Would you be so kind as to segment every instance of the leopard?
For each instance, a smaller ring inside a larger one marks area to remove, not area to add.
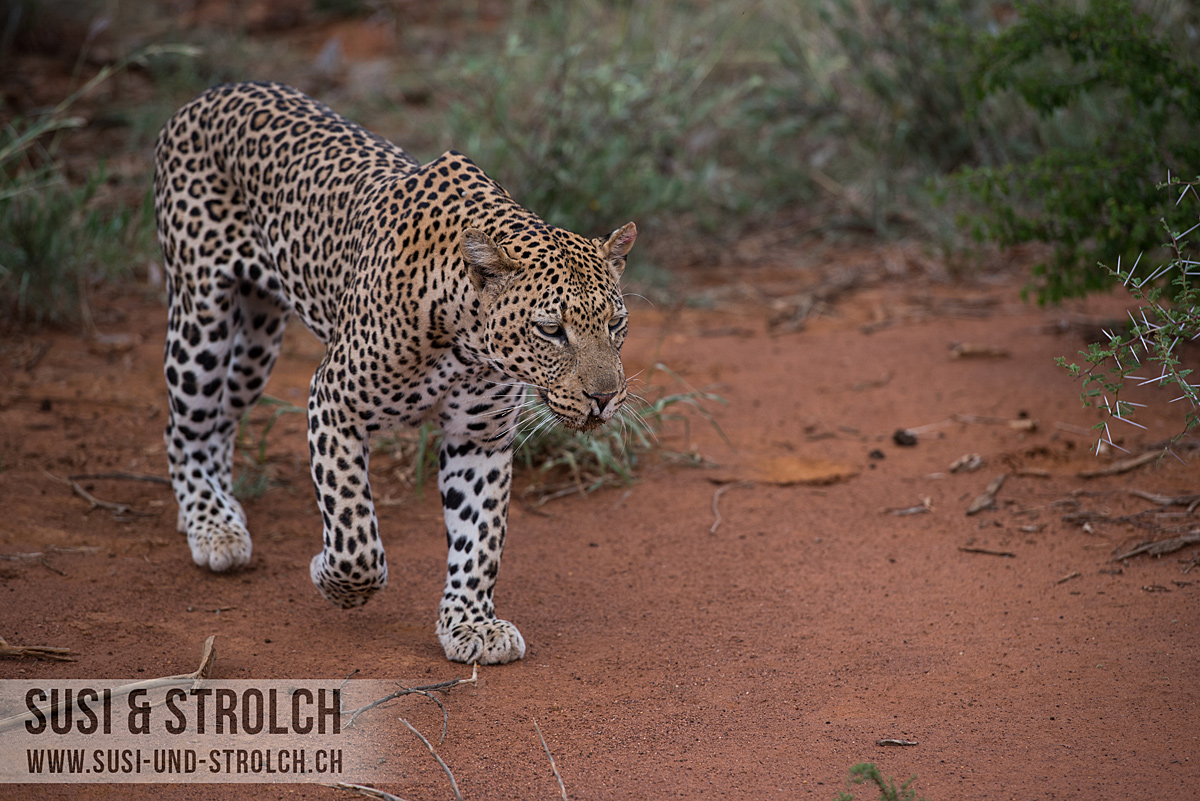
[[[632,221],[602,237],[587,237],[550,224],[525,208],[467,157],[453,149],[427,163],[296,89],[278,83],[246,82],[213,86],[178,110],[163,127],[155,145],[154,205],[168,297],[164,363],[169,413],[164,434],[170,481],[178,504],[177,530],[186,536],[194,564],[218,573],[246,568],[253,554],[246,513],[234,494],[232,468],[238,423],[259,401],[279,355],[287,322],[296,316],[326,347],[309,385],[306,413],[309,464],[323,531],[322,550],[311,559],[310,576],[321,596],[341,608],[359,607],[387,585],[389,571],[368,475],[372,438],[392,429],[430,424],[441,430],[437,474],[447,545],[445,584],[438,606],[435,635],[449,661],[498,665],[524,658],[527,644],[515,624],[496,616],[494,594],[507,528],[518,428],[528,401],[540,400],[539,412],[568,429],[586,432],[613,420],[630,395],[620,352],[630,326],[620,284],[638,229]]]

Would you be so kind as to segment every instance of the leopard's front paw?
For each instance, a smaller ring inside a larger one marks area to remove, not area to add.
[[[377,592],[387,586],[387,571],[386,562],[381,556],[378,561],[379,570],[365,570],[347,560],[339,560],[336,554],[328,554],[324,551],[313,557],[310,566],[310,575],[315,586],[324,598],[334,604],[343,608],[351,608],[363,605]]]
[[[448,659],[462,663],[501,664],[515,661],[524,657],[526,648],[522,635],[514,625],[506,620],[494,619],[475,623],[462,622],[448,627],[439,624],[437,634]]]
[[[224,572],[244,567],[249,563],[252,552],[252,545],[249,533],[244,526],[230,521],[205,520],[195,522],[187,526],[187,537],[193,560],[199,566],[206,567],[215,572]]]

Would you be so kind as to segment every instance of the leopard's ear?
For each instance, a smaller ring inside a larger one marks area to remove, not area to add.
[[[482,293],[494,291],[502,280],[518,267],[485,232],[476,228],[467,228],[463,232],[460,244],[460,251],[468,267],[470,280],[477,290]]]
[[[634,222],[630,222],[611,233],[607,240],[601,247],[602,254],[608,261],[610,268],[618,280],[621,276],[626,266],[626,256],[631,249],[637,237],[637,230]]]

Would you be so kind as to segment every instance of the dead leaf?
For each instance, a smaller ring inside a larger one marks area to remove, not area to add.
[[[733,465],[721,470],[711,478],[712,482],[721,484],[745,481],[783,486],[796,485],[827,485],[858,476],[858,468],[824,460],[790,456],[783,456],[763,459],[749,464]]]

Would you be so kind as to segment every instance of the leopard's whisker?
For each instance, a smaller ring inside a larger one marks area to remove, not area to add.
[[[622,298],[631,297],[636,297],[642,299],[652,307],[655,307],[655,304],[643,295],[638,293],[628,292],[621,295]]]

